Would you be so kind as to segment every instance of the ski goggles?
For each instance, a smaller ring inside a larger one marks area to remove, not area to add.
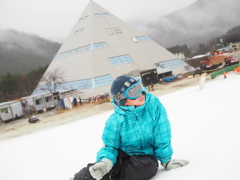
[[[141,96],[141,95],[144,91],[145,94],[145,89],[142,84],[141,81],[138,81],[138,82],[127,88],[124,92],[125,93],[121,93],[113,96],[115,100],[115,101],[119,102],[120,100],[125,99],[127,98],[132,100],[136,99]]]

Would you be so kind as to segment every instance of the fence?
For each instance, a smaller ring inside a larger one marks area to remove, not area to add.
[[[232,71],[238,67],[238,64],[236,64],[231,66],[230,66],[220,70],[212,73],[211,76],[212,79],[216,78],[218,75],[223,74],[224,70],[227,74],[227,72]]]

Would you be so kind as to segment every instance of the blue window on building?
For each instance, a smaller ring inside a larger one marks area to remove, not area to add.
[[[100,43],[96,43],[84,46],[71,50],[67,51],[62,53],[56,54],[53,60],[61,59],[66,57],[74,55],[88,51],[96,49],[108,47],[108,44],[106,42],[102,42]]]
[[[84,79],[82,80],[69,82],[63,83],[58,87],[58,90],[61,92],[62,91],[76,89],[91,89],[93,87],[92,84],[92,79],[90,78],[88,79]]]
[[[111,84],[113,81],[112,77],[109,75],[103,75],[105,76],[95,77],[94,80],[94,87],[98,87]]]
[[[109,59],[113,66],[114,65],[119,65],[128,63],[133,62],[134,62],[130,56],[128,55],[124,55],[120,56],[114,57],[109,58]]]
[[[87,46],[82,47],[82,52],[85,52],[91,50],[91,45],[87,45]]]
[[[166,61],[164,62],[160,62],[159,65],[160,67],[170,69],[186,65],[186,64],[183,60],[179,59],[175,59],[173,60]]]
[[[105,16],[109,16],[109,13],[101,13]]]
[[[98,17],[101,16],[101,15],[102,14],[98,13],[93,14]]]
[[[105,76],[101,76],[93,78],[85,79],[77,81],[67,82],[63,83],[57,87],[56,91],[62,92],[64,91],[73,90],[77,90],[92,89],[93,87],[93,80],[94,82],[94,88],[103,86],[111,84],[113,81],[113,77],[112,79],[111,75],[103,75]],[[48,91],[49,87],[45,86],[38,86],[33,93],[34,94],[38,94],[45,93]],[[51,87],[50,88],[51,90]]]
[[[83,32],[84,30],[84,28],[77,30],[74,32],[74,35],[76,35]]]
[[[139,42],[151,40],[149,37],[145,36],[140,36],[132,38],[134,42]]]
[[[79,22],[81,22],[88,19],[89,17],[89,15],[86,15],[86,16],[79,19]]]
[[[92,44],[92,49],[96,49],[101,48],[108,47],[107,43],[94,43],[96,44]]]

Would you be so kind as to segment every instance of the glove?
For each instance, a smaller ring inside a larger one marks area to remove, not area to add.
[[[91,175],[94,179],[98,180],[103,179],[101,178],[111,170],[113,165],[112,161],[106,158],[105,158],[101,160],[101,162],[96,163],[92,166],[89,169],[89,171]]]
[[[169,161],[161,165],[167,170],[169,170],[184,166],[188,164],[189,162],[189,161],[181,159],[179,160],[174,159],[170,159]]]

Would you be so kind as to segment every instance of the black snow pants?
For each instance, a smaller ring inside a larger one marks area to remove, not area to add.
[[[103,176],[102,180],[148,180],[155,176],[158,170],[158,163],[157,159],[153,156],[149,155],[133,155],[131,156],[120,150],[118,150],[118,153],[117,162],[110,171],[110,172]],[[92,163],[90,164],[89,164],[74,175],[74,180],[95,180],[91,175],[88,168],[96,163]]]

